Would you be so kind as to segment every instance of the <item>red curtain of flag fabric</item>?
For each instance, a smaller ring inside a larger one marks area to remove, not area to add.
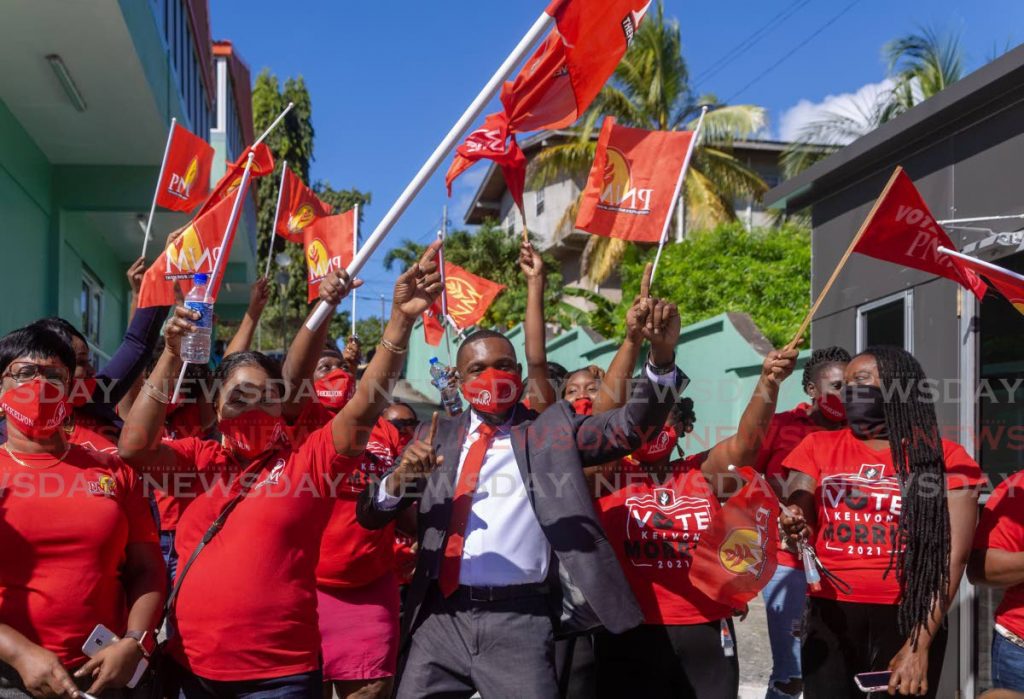
[[[1008,270],[1003,269],[994,265],[986,265],[964,256],[955,258],[957,262],[977,274],[983,275],[988,282],[1013,305],[1015,309],[1024,315],[1024,277]]]
[[[448,314],[457,328],[465,329],[478,323],[498,295],[506,289],[505,285],[499,284],[473,274],[459,266],[446,261],[444,266],[446,299]],[[439,299],[423,315],[425,339],[430,345],[437,346],[443,336],[442,315],[442,307]]]
[[[685,131],[676,132],[652,131],[618,126],[612,117],[606,117],[601,130],[594,161],[581,201],[575,227],[593,234],[639,242],[658,243],[674,204],[673,196],[693,134]]]
[[[331,207],[319,199],[290,169],[286,169],[283,181],[281,185],[282,189],[280,213],[276,225],[278,235],[291,242],[303,243],[303,230],[318,219],[331,215]]]
[[[690,579],[693,585],[711,598],[741,610],[770,580],[777,565],[779,501],[763,478],[751,468],[745,466],[737,471],[747,482],[741,490],[730,498],[713,518],[708,529],[702,532],[690,566]]]
[[[901,167],[897,167],[861,230],[860,237],[853,249],[858,253],[946,278],[958,283],[981,299],[987,287],[984,281],[959,259],[939,253],[937,247],[956,248],[947,234],[936,221],[913,182]]]
[[[158,186],[156,203],[163,208],[176,211],[192,211],[207,198],[210,191],[210,176],[214,150],[206,141],[176,123],[175,124],[163,169],[163,176]]]
[[[501,164],[510,192],[522,210],[525,169],[514,165],[522,154],[513,134],[567,127],[584,113],[622,59],[650,6],[650,0],[554,0],[545,11],[555,19],[556,27],[528,60],[515,79],[504,84],[501,96],[503,111],[487,117],[483,126],[471,134],[458,151],[445,179],[450,195],[453,180],[480,158],[489,158]]]
[[[234,193],[240,185],[249,154],[252,148],[247,148],[234,163],[229,164],[224,174],[196,216],[200,216],[224,199]],[[250,171],[250,178],[262,177],[274,171],[274,161],[271,151],[264,142],[255,147],[255,156]]]
[[[211,273],[218,257],[221,253],[229,255],[234,235],[229,236],[226,250],[221,252],[220,247],[230,216],[234,201],[234,197],[226,197],[183,228],[145,273],[140,291],[138,304],[140,308],[156,306],[169,306],[175,303],[175,284],[179,285],[185,296],[192,287],[192,275],[199,273]],[[209,291],[216,298],[222,276],[215,281],[215,287]]]
[[[323,279],[333,271],[347,268],[353,258],[353,233],[355,222],[354,209],[341,214],[319,218],[302,230],[308,274],[308,299],[311,303],[319,297],[319,286]]]

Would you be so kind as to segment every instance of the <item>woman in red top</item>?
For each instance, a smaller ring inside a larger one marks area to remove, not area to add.
[[[62,427],[71,409],[66,399],[75,367],[75,353],[59,335],[39,326],[28,326],[0,339],[0,406],[7,418],[8,439],[0,450],[0,604],[0,695],[78,697],[81,689],[96,694],[125,687],[151,646],[163,599],[164,571],[153,521],[136,475],[117,457],[71,443]],[[88,659],[81,648],[99,623],[122,638]]]
[[[863,696],[852,678],[861,672],[892,670],[889,693],[935,696],[947,634],[942,621],[955,595],[968,557],[976,519],[977,484],[981,482],[980,468],[959,445],[940,438],[931,388],[918,361],[909,353],[894,347],[873,347],[853,358],[846,368],[843,400],[849,428],[810,434],[783,462],[792,473],[790,505],[795,516],[781,518],[790,536],[809,538],[823,566],[846,584],[833,584],[824,575],[820,591],[811,591],[801,658],[807,699]]]
[[[674,408],[662,432],[647,442],[619,472],[604,476],[620,488],[599,498],[597,505],[604,527],[645,617],[643,625],[619,635],[600,633],[595,639],[598,697],[691,697],[702,699],[732,699],[738,694],[739,674],[731,616],[734,610],[706,596],[690,583],[691,553],[719,507],[717,492],[735,483],[727,467],[753,463],[761,447],[762,438],[775,411],[779,385],[792,371],[797,353],[793,350],[768,354],[758,384],[741,420],[737,434],[719,443],[706,453],[671,460],[678,438],[687,430],[687,414]]]
[[[182,335],[191,331],[192,313],[181,307],[167,327],[165,352],[126,420],[119,445],[122,454],[135,468],[148,469],[172,462],[180,472],[194,473],[202,492],[180,518],[176,542],[180,558],[187,562],[212,523],[232,500],[237,503],[221,530],[179,575],[180,590],[171,613],[178,634],[171,640],[170,653],[182,669],[182,691],[186,699],[237,697],[260,691],[279,696],[322,696],[316,586],[321,539],[346,470],[350,471],[360,461],[371,430],[403,365],[413,323],[437,297],[442,287],[434,260],[436,244],[395,283],[391,317],[375,355],[352,399],[329,423],[295,447],[284,436],[284,416],[302,407],[293,399],[306,393],[293,380],[311,374],[324,342],[327,324],[312,332],[303,325],[288,355],[291,380],[284,380],[284,392],[274,363],[256,351],[227,356],[218,371],[219,384],[215,404],[222,441],[187,439],[160,443],[158,437],[165,417],[167,396],[181,365],[179,354]],[[321,298],[337,305],[346,286],[342,273],[321,282]]]
[[[811,402],[774,415],[755,467],[766,479],[780,497],[786,497],[786,487],[782,464],[791,451],[811,432],[840,429],[846,424],[840,396],[843,385],[845,368],[851,357],[844,348],[828,347],[813,351],[803,373],[802,385]],[[806,602],[806,580],[801,561],[797,555],[780,546],[778,550],[778,567],[763,591],[773,663],[766,699],[785,699],[798,696],[802,690],[800,626]]]

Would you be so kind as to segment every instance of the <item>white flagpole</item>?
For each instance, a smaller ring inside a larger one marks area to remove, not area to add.
[[[351,291],[351,329],[350,336],[355,337],[356,333],[357,292],[357,288]],[[359,205],[357,202],[354,208],[353,239],[353,255],[354,257],[358,249],[359,213]]]
[[[448,361],[448,365],[451,366],[452,358],[452,353],[449,327],[454,328],[456,332],[459,332],[448,312],[445,268],[444,245],[446,241],[446,225],[447,207],[445,205],[442,222],[442,227],[438,234],[438,238],[442,244],[439,250],[439,266],[442,288],[440,297],[442,309],[442,321]]]
[[[254,148],[261,143],[275,128],[284,117],[294,108],[294,102],[289,102],[285,109],[275,119],[254,143],[249,148]]]
[[[679,197],[692,156],[697,144],[708,107],[704,106],[702,110],[688,147],[671,201],[678,206]],[[666,216],[663,230],[652,268],[651,281],[652,286],[663,249],[667,240],[668,231],[671,217],[669,212]]]
[[[940,225],[943,225],[978,222],[991,221],[1024,219],[1024,214],[1014,214],[1008,215],[988,216],[965,218],[958,218],[935,221]]]
[[[154,216],[158,196],[166,165],[166,159],[168,155],[173,136],[174,128],[176,124],[176,118],[172,118],[169,130],[162,161],[157,181],[146,226],[144,241],[142,249],[142,257],[145,258],[149,240],[152,221]]]
[[[282,163],[282,171],[280,180],[279,191],[274,214],[272,229],[272,233],[268,249],[268,255],[266,264],[264,277],[269,278],[269,273],[272,260],[274,256],[273,252],[283,192],[283,186],[285,182],[285,178],[287,167],[287,162],[285,159]]]
[[[491,99],[537,41],[555,23],[553,18],[544,11],[494,74],[423,165],[363,245],[347,269],[350,277],[355,277],[435,171],[484,110]],[[322,301],[306,323],[306,327],[311,330],[318,328],[331,312],[331,306]]]
[[[940,245],[936,250],[941,253],[957,258],[962,259],[998,274],[1002,274],[1024,283],[1024,276],[1013,271],[980,259],[950,249]]]

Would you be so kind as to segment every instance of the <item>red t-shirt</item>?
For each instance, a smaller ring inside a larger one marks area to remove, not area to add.
[[[118,457],[73,444],[65,458],[59,462],[49,455],[16,454],[30,468],[19,464],[3,449],[0,454],[0,621],[57,655],[63,666],[74,669],[87,660],[80,649],[98,623],[119,634],[126,630],[127,618],[126,596],[120,575],[128,543],[156,544],[157,536],[150,510],[142,496],[138,477]]]
[[[1015,553],[1024,551],[1024,503],[1021,499],[1024,495],[1021,489],[1024,485],[1024,471],[1018,471],[999,484],[991,494],[981,514],[973,545],[974,550],[997,549]],[[1019,636],[1024,636],[1024,583],[1007,588],[995,615],[995,622]]]
[[[76,420],[73,429],[67,434],[68,442],[84,447],[89,450],[117,456],[118,451],[116,442],[118,438],[116,431],[113,427],[105,427]]]
[[[329,427],[312,434],[298,449],[285,442],[259,461],[257,484],[228,517],[224,527],[197,557],[179,593],[174,612],[177,631],[170,649],[176,660],[198,676],[219,681],[272,678],[313,671],[319,667],[320,640],[318,628],[315,572],[318,561],[321,537],[328,520],[338,477],[330,470],[338,461]],[[188,438],[164,442],[175,452],[178,472],[195,472],[200,493],[182,515],[177,527],[176,546],[180,561],[186,562],[209,526],[238,491],[237,474],[252,464],[241,464],[217,441]]]
[[[700,532],[707,528],[720,506],[700,468],[705,455],[695,455],[672,462],[664,478],[648,472],[640,465],[627,459],[622,462],[624,487],[596,501],[605,532],[614,549],[648,624],[674,625],[703,623],[729,617],[733,609],[706,596],[691,584],[689,577],[692,554],[700,538]]]
[[[161,531],[175,531],[182,513],[196,497],[196,491],[175,478],[173,473],[167,473],[153,483],[152,491],[159,515]],[[165,439],[174,440],[190,437],[203,438],[210,431],[202,425],[201,409],[198,403],[188,403],[181,406],[167,415],[165,429]]]
[[[365,586],[394,570],[394,525],[389,525],[379,530],[367,530],[357,523],[356,510],[358,498],[371,478],[382,478],[391,468],[399,452],[400,435],[395,427],[385,420],[379,419],[372,429],[363,457],[355,459],[340,457],[333,470],[340,478],[331,516],[321,542],[320,561],[317,570],[317,585],[324,588],[353,588]],[[323,426],[334,417],[334,413],[317,403],[310,403],[304,409],[299,419],[290,430],[296,445],[304,442],[312,425]]]
[[[784,484],[785,473],[782,464],[784,460],[789,454],[807,435],[824,429],[807,414],[811,405],[804,403],[789,411],[778,413],[772,418],[754,467],[774,487],[780,483]],[[794,568],[802,568],[802,562],[799,556],[784,549],[780,546],[778,550],[777,558],[779,565]]]
[[[896,604],[901,596],[894,569],[885,576],[901,513],[902,497],[890,450],[872,450],[847,429],[836,431],[820,431],[807,436],[783,462],[786,468],[804,473],[816,480],[817,528],[815,551],[823,565],[852,587],[852,592],[847,594],[837,591],[823,575],[820,592],[809,592],[814,596],[853,602],[884,604]],[[961,446],[948,440],[942,440],[946,467],[946,488],[951,490],[975,487],[983,481],[980,468]]]

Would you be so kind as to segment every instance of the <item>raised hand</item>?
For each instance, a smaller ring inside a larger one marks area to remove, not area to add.
[[[132,294],[137,297],[140,291],[143,279],[146,269],[146,263],[145,258],[140,256],[129,268],[126,273]]]
[[[441,241],[434,241],[425,251],[420,260],[399,277],[394,287],[392,309],[411,319],[418,317],[440,296],[442,289],[441,276],[437,266],[437,254],[441,246]]]
[[[650,284],[653,271],[653,263],[648,263],[645,268],[641,283],[640,293],[635,298],[626,315],[626,335],[632,342],[641,342],[644,336],[643,332],[650,309]]]
[[[197,328],[192,321],[199,319],[201,314],[181,305],[176,307],[170,319],[166,322],[164,327],[165,351],[176,357],[180,358],[181,342],[185,335],[195,332]]]
[[[798,350],[794,349],[785,349],[783,350],[774,350],[768,353],[762,365],[762,377],[778,385],[791,375],[795,368],[798,354]]]
[[[359,279],[352,280],[349,276],[346,270],[335,270],[327,275],[320,283],[319,292],[320,299],[328,304],[336,306],[346,297],[351,290],[362,286],[363,281]]]
[[[399,497],[418,481],[427,477],[435,470],[443,464],[444,458],[436,453],[434,445],[437,431],[439,413],[435,411],[432,416],[431,426],[426,440],[418,440],[410,444],[402,455],[398,465],[386,479],[385,484],[388,494],[394,497]]]
[[[662,366],[674,361],[675,349],[680,333],[680,319],[676,305],[661,299],[648,299],[649,309],[643,331],[643,335],[651,344],[651,359],[655,365]]]
[[[536,251],[528,240],[524,239],[521,244],[519,257],[518,260],[520,268],[528,281],[537,280],[543,280],[545,276],[542,258],[540,254]]]
[[[270,292],[269,280],[265,277],[261,277],[254,282],[250,290],[250,296],[248,310],[250,314],[255,317],[261,315],[268,301]]]

